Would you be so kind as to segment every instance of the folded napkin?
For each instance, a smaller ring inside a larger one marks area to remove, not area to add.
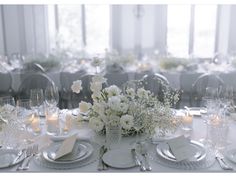
[[[61,157],[66,155],[72,152],[73,149],[76,142],[77,136],[76,134],[73,135],[64,140],[62,144],[61,144],[59,148],[55,153],[55,155],[52,155],[53,159],[55,160],[61,158]]]
[[[175,157],[177,161],[181,161],[186,159],[190,159],[192,156],[193,158],[197,151],[197,149],[195,147],[190,144],[190,140],[189,139],[184,137],[185,136],[179,136],[179,137],[168,140],[167,143],[169,146],[172,153]]]
[[[94,135],[95,135],[93,130],[87,128],[83,128],[81,129],[75,129],[66,134],[59,135],[53,136],[50,135],[49,138],[53,141],[55,142],[64,140],[69,137],[73,135],[76,135],[76,138],[80,140],[89,140],[93,139]]]

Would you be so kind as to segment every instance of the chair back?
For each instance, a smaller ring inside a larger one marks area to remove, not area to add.
[[[202,97],[204,96],[206,92],[206,88],[209,87],[220,89],[221,88],[225,85],[223,80],[218,76],[214,74],[210,74],[206,73],[208,74],[204,74],[200,76],[199,76],[193,84],[192,86],[191,99],[191,106],[200,106],[201,104]]]

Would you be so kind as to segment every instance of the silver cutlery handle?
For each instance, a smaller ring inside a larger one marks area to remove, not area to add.
[[[227,170],[233,170],[233,168],[232,168],[226,164],[224,160],[222,158],[218,157],[216,157],[216,158],[220,165],[222,169]]]
[[[146,155],[145,153],[144,158],[146,165],[146,169],[147,171],[151,171],[152,169],[149,162],[148,157],[147,153]]]

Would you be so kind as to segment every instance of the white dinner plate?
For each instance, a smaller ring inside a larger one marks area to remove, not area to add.
[[[62,143],[52,145],[42,153],[43,158],[50,162],[60,164],[68,164],[73,163],[84,160],[85,159],[92,155],[93,149],[93,148],[91,144],[87,142],[81,141],[74,145],[77,145],[77,147],[75,146],[76,149],[72,151],[72,152],[56,160],[52,159],[53,158],[53,154],[58,150],[61,144]]]
[[[25,158],[25,154],[22,154],[24,155],[20,157],[14,164],[12,163],[17,156],[17,155],[19,151],[20,150],[8,149],[0,149],[0,168],[4,168],[12,166],[19,163],[20,162]]]
[[[131,152],[131,149],[112,149],[114,150],[110,150],[103,155],[103,161],[108,165],[112,167],[121,169],[130,168],[135,166],[135,162]]]
[[[178,162],[175,157],[172,153],[168,144],[164,142],[159,144],[158,144],[156,148],[157,154],[164,159],[169,160],[167,161]],[[188,159],[187,161],[192,162],[199,161],[203,161],[201,160],[205,159],[206,155],[206,151],[203,145],[202,144],[197,142],[198,141],[192,141],[191,139],[190,144],[191,145],[196,148],[196,152],[194,156]]]
[[[228,151],[227,150],[226,155],[227,159],[234,163],[236,163],[236,149],[232,149]]]

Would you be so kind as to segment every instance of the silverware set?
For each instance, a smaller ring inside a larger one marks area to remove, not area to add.
[[[137,148],[139,152],[137,152],[136,148],[133,148],[131,151],[135,162],[137,166],[139,166],[141,171],[150,171],[152,170],[151,166],[149,162],[149,159],[147,149],[145,144],[141,143],[137,143]]]
[[[108,168],[108,166],[103,162],[102,158],[104,154],[107,150],[107,149],[104,145],[100,147],[99,154],[99,160],[97,168],[99,171],[103,170],[107,170]]]
[[[25,152],[26,157],[24,159],[21,163],[17,168],[16,170],[18,171],[21,170],[27,170],[29,169],[29,165],[31,160],[38,152],[38,145],[35,145],[31,146],[26,149],[24,149],[26,150],[21,152]]]

